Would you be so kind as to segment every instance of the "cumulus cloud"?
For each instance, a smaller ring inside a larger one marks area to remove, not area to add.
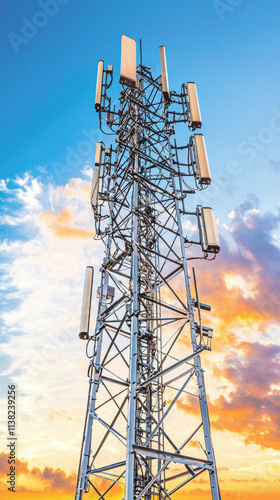
[[[1,371],[2,379],[13,381],[17,386],[20,408],[18,427],[21,437],[21,454],[31,460],[33,465],[48,463],[52,467],[72,468],[78,461],[84,410],[79,405],[86,400],[87,382],[86,376],[87,364],[84,352],[85,346],[78,337],[78,332],[83,289],[84,271],[87,265],[98,265],[104,249],[102,244],[92,241],[94,224],[89,202],[89,181],[80,179],[73,179],[65,186],[46,185],[43,190],[40,179],[35,182],[31,176],[25,176],[20,180],[6,182],[13,193],[1,193],[12,200],[6,203],[7,215],[21,219],[20,231],[10,237],[11,225],[5,240],[1,243],[0,252],[2,258],[0,288],[1,298],[5,304],[1,312]],[[97,301],[93,300],[92,327],[94,323]],[[96,298],[96,289],[99,283],[95,279],[93,294]],[[5,426],[4,414],[0,425]]]
[[[87,265],[95,265],[98,270],[104,249],[102,243],[92,242],[93,220],[89,204],[90,184],[87,179],[72,179],[64,186],[42,186],[40,180],[25,176],[22,181],[2,183],[4,195],[17,202],[20,209],[14,212],[11,204],[5,216],[18,218],[25,232],[25,239],[18,235],[12,242],[7,239],[1,244],[0,251],[6,260],[3,268],[2,287],[6,295],[17,301],[2,312],[3,337],[4,341],[2,351],[10,363],[3,363],[3,374],[16,382],[19,391],[20,403],[19,429],[21,437],[21,454],[29,459],[28,476],[42,480],[46,488],[73,487],[74,477],[70,470],[77,464],[85,409],[80,403],[86,401],[87,382],[86,378],[87,362],[84,355],[84,345],[78,338],[78,328],[82,295],[84,270]],[[261,214],[255,202],[248,202],[234,209],[235,217],[229,219],[228,239],[224,240],[221,252],[214,262],[198,265],[198,285],[202,302],[208,302],[213,306],[212,316],[220,330],[215,332],[212,359],[213,385],[221,381],[220,394],[211,394],[210,412],[215,429],[240,434],[249,443],[256,443],[261,446],[278,447],[279,420],[276,414],[279,409],[279,373],[276,362],[279,356],[276,344],[264,345],[255,340],[273,323],[279,323],[280,316],[279,309],[280,297],[277,293],[277,281],[279,277],[280,251],[274,244],[271,236],[278,226],[278,217],[274,214]],[[245,343],[239,330],[247,325],[252,326]],[[93,320],[96,312],[96,289],[99,281],[96,277],[93,295]],[[180,407],[191,413],[187,398]],[[235,342],[232,349],[224,348],[229,339]],[[178,279],[178,294],[183,297],[182,284]],[[219,370],[214,369],[214,359],[219,359]],[[100,483],[103,492],[107,485]]]
[[[69,492],[74,491],[76,480],[76,475],[74,474],[67,476],[65,472],[59,469],[55,470],[49,467],[45,467],[42,471],[37,468],[33,468],[29,473],[39,481],[43,481],[46,489],[50,489],[51,491],[56,490],[61,490],[65,492]]]
[[[0,454],[0,476],[4,478],[10,465],[8,464],[9,454],[2,452]],[[28,472],[28,463],[24,461],[17,459],[15,464],[18,474],[23,474]]]
[[[0,182],[0,191],[7,193],[8,191],[7,185],[7,181],[3,179],[1,179]]]
[[[54,469],[50,467],[44,467],[43,470],[36,467],[30,468],[27,461],[16,459],[15,467],[16,469],[17,477],[21,476],[20,483],[21,491],[27,491],[30,489],[25,485],[28,484],[28,479],[32,479],[32,491],[36,490],[36,485],[39,491],[59,491],[62,493],[75,492],[76,476],[74,473],[68,475],[62,470],[58,468]],[[9,455],[2,452],[0,455],[0,478],[6,482],[7,466]]]
[[[279,325],[280,317],[280,292],[279,288],[280,270],[280,250],[275,233],[280,230],[280,221],[278,213],[260,213],[257,200],[253,199],[233,208],[234,217],[229,219],[229,225],[224,229],[220,229],[221,251],[215,260],[210,262],[195,260],[195,264],[200,300],[213,306],[211,314],[204,313],[203,320],[215,326],[215,334],[220,344],[224,345],[233,335],[241,338],[244,334],[243,328],[247,328],[246,334],[253,339],[257,335],[265,337],[275,325]],[[184,286],[180,275],[172,281],[180,297],[185,300]],[[168,291],[164,291],[164,298],[175,305],[174,296]],[[187,250],[189,257],[199,256],[197,246]],[[189,227],[191,223],[187,221],[185,225]],[[266,337],[266,341],[275,339]],[[215,350],[220,347],[216,343]]]
[[[228,398],[221,396],[210,406],[212,415],[215,419],[212,425],[216,429],[222,430],[226,429],[244,435],[246,444],[254,443],[266,448],[280,449],[280,362],[280,345],[263,345],[257,342],[253,343],[241,342],[238,346],[238,352],[227,357],[223,368],[216,368],[216,374],[225,377],[235,385],[235,389],[230,393]]]
[[[243,203],[234,209],[235,217],[231,219],[229,231],[221,231],[221,250],[215,261],[195,261],[196,272],[200,301],[212,305],[211,313],[202,313],[202,325],[214,327],[214,349],[222,360],[225,344],[243,339],[245,334],[247,339],[253,341],[257,339],[267,342],[276,342],[279,335],[280,307],[280,292],[279,288],[280,268],[280,249],[276,244],[274,234],[280,227],[278,214],[272,213],[260,213],[255,199]],[[180,298],[185,301],[184,285],[180,275],[172,281]],[[163,293],[164,300],[178,306],[173,295],[166,289]],[[195,254],[196,248],[188,250],[192,258]]]
[[[234,388],[227,396],[221,395],[213,401],[208,402],[211,416],[212,428],[218,430],[227,430],[242,435],[246,444],[254,443],[264,448],[280,449],[280,387],[279,383],[280,377],[280,345],[266,345],[256,342],[240,342],[234,350],[229,348],[230,353],[226,358],[222,367],[218,366],[214,367],[214,373],[217,379],[224,378],[233,384]],[[186,412],[197,413],[198,409],[188,397],[182,402],[178,402],[178,407]]]
[[[203,316],[203,324],[208,321],[215,329],[213,345],[214,351],[211,356],[210,368],[215,386],[208,380],[210,387],[210,402],[209,406],[213,430],[229,431],[240,435],[246,444],[255,444],[263,448],[280,449],[279,433],[280,429],[280,372],[279,368],[280,350],[278,342],[280,326],[280,294],[279,289],[280,267],[280,251],[273,238],[273,234],[279,227],[279,216],[274,213],[260,213],[256,199],[243,203],[234,209],[234,215],[231,219],[230,238],[222,238],[222,249],[216,260],[208,265],[205,261],[198,265],[198,283],[201,301],[212,305],[212,313]],[[178,407],[191,414],[198,414],[199,408],[188,397],[184,401],[178,402]]]
[[[9,179],[4,179],[0,180],[0,202],[2,205],[2,213],[0,217],[0,224],[10,226],[23,226],[28,223],[32,223],[32,216],[42,208],[41,202],[42,196],[42,185],[40,180],[32,177],[28,174],[25,174],[23,178],[17,177],[13,180]]]
[[[52,211],[48,211],[44,212],[39,215],[39,220],[46,224],[46,226],[54,232],[55,236],[67,238],[92,238],[94,234],[94,231],[79,227],[75,227],[74,222],[75,222],[75,218],[72,213],[71,209],[66,208],[61,210],[56,214]]]
[[[222,238],[222,246],[221,251],[216,260],[210,265],[204,262],[197,265],[199,275],[203,273],[202,278],[199,282],[199,287],[201,294],[205,301],[209,300],[212,305],[214,313],[220,322],[220,331],[224,336],[234,325],[254,325],[263,331],[267,329],[274,323],[280,321],[280,293],[279,289],[280,267],[280,249],[276,246],[273,234],[279,227],[279,214],[271,213],[260,214],[255,201],[245,201],[234,210],[235,214],[230,227],[230,237],[226,239]]]
[[[17,479],[16,492],[42,492],[51,494],[53,498],[60,498],[60,495],[69,494],[74,495],[76,486],[77,474],[72,472],[68,474],[60,468],[55,469],[51,467],[45,466],[41,468],[35,467],[30,467],[27,461],[16,459],[15,465]],[[9,455],[3,452],[0,455],[0,491],[7,491],[6,476],[9,465],[8,464]],[[95,487],[102,495],[112,484],[112,482],[102,477],[95,477],[94,482]],[[114,499],[119,498],[123,491],[123,486],[117,483],[110,489],[110,498]],[[95,499],[99,498],[94,490],[91,489],[91,498]]]

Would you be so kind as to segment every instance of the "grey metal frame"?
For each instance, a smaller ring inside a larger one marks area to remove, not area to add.
[[[105,257],[100,271],[101,277],[98,312],[94,334],[88,340],[87,351],[89,359],[89,391],[75,500],[82,500],[84,492],[92,488],[99,499],[106,500],[121,486],[125,492],[118,497],[127,500],[142,500],[169,499],[203,472],[209,474],[212,500],[221,500],[210,427],[204,379],[200,355],[211,348],[211,338],[207,334],[208,329],[201,326],[200,300],[192,298],[188,262],[193,255],[187,253],[182,220],[188,213],[185,207],[187,197],[197,189],[189,186],[190,176],[178,160],[178,149],[171,142],[176,121],[188,123],[186,88],[183,84],[181,94],[170,92],[171,102],[164,102],[158,77],[153,79],[150,69],[140,64],[137,68],[137,83],[136,88],[122,87],[119,112],[110,111],[110,100],[107,96],[106,71],[102,91],[102,104],[99,113],[111,113],[108,124],[117,137],[115,150],[103,155],[98,207],[94,207],[97,238],[103,239],[105,246]],[[176,406],[186,396],[199,401],[200,415],[194,427],[186,429],[182,444],[175,443],[176,435],[171,424]],[[204,436],[203,452],[184,453],[184,449],[197,437],[201,430]],[[116,287],[112,303],[108,298],[108,286]],[[169,405],[164,396],[166,390],[173,396]],[[183,344],[186,355],[178,357]],[[173,105],[178,111],[171,111]]]

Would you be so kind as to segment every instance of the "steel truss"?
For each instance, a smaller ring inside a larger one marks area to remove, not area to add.
[[[209,474],[212,499],[220,500],[220,494],[211,435],[204,380],[200,355],[210,348],[210,330],[201,326],[199,299],[191,296],[188,259],[182,220],[186,213],[186,197],[195,190],[189,186],[190,176],[189,170],[182,167],[178,158],[178,150],[172,142],[175,121],[187,121],[186,112],[187,102],[183,86],[181,94],[171,93],[171,103],[163,100],[159,78],[153,78],[149,68],[138,65],[136,88],[122,87],[119,112],[112,112],[106,108],[106,83],[103,87],[103,105],[100,112],[107,111],[107,123],[116,134],[116,149],[103,147],[99,187],[99,202],[94,207],[97,237],[104,241],[106,251],[101,270],[98,311],[94,335],[88,339],[87,353],[90,359],[89,370],[89,394],[75,500],[82,500],[84,492],[93,491],[93,498],[105,500],[111,498],[138,500],[173,499],[203,472]],[[189,405],[198,411],[196,416],[182,412],[177,426],[178,405],[183,404],[187,396]],[[198,451],[196,443],[204,437],[204,443]],[[179,112],[171,111],[171,106],[180,106]],[[187,423],[182,429],[183,418]]]

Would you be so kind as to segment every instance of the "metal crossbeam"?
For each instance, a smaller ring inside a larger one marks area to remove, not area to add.
[[[212,468],[212,462],[210,461],[200,459],[188,456],[183,455],[154,449],[146,447],[142,447],[136,445],[132,447],[135,451],[141,455],[147,456],[153,458],[158,458],[161,460],[167,460],[171,461],[175,463],[180,463],[194,466],[198,466],[203,464],[206,467],[211,470]]]
[[[204,349],[200,349],[195,353],[193,353],[167,368],[159,372],[143,382],[139,384],[138,388],[140,389],[148,385],[155,380],[165,375],[171,371],[179,367],[189,361],[193,359],[194,357],[199,355],[203,350]]]

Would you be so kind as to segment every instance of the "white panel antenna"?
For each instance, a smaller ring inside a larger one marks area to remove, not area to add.
[[[90,314],[91,310],[92,289],[93,281],[93,276],[94,272],[93,267],[87,266],[85,276],[84,289],[82,307],[79,338],[83,339],[87,339],[89,335]]]

